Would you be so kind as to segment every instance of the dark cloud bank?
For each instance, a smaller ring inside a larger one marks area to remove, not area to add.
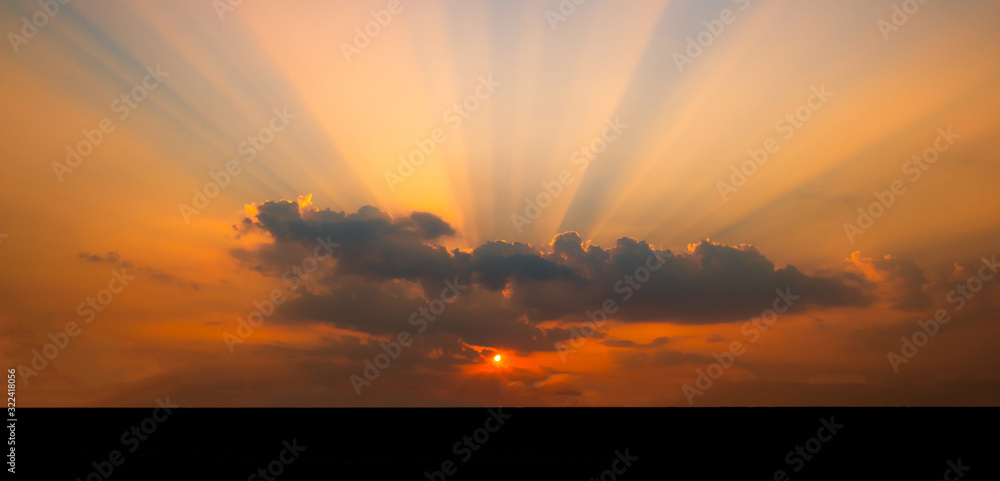
[[[373,335],[393,335],[412,326],[411,315],[440,297],[448,284],[467,286],[446,308],[429,329],[433,335],[452,335],[469,344],[511,349],[523,352],[552,350],[555,342],[570,337],[563,327],[539,328],[544,321],[584,322],[610,298],[618,308],[611,318],[624,322],[661,322],[697,324],[743,321],[772,306],[778,289],[800,296],[789,312],[801,312],[808,309],[866,305],[874,301],[870,284],[858,275],[849,273],[808,275],[791,266],[778,268],[753,246],[734,247],[703,241],[688,252],[674,254],[624,236],[611,248],[588,245],[574,232],[559,234],[544,250],[519,242],[491,241],[468,252],[446,249],[439,242],[458,233],[449,224],[433,214],[417,212],[397,219],[369,205],[351,214],[326,210],[301,211],[295,201],[269,201],[258,206],[258,214],[236,226],[241,233],[256,231],[267,233],[273,241],[256,250],[236,249],[233,254],[261,272],[276,276],[315,251],[320,241],[340,245],[331,251],[334,262],[325,263],[312,282],[280,307],[282,322],[320,322]]]

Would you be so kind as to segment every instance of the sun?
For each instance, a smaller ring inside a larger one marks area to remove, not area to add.
[[[494,356],[493,359],[495,362],[499,362],[501,359],[501,355],[498,354]]]

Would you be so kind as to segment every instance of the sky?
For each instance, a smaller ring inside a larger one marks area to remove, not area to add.
[[[998,157],[1000,150],[1000,4],[993,1],[641,1],[403,0],[313,1],[37,2],[17,0],[0,5],[0,26],[8,42],[0,56],[0,160],[0,340],[4,369],[16,369],[22,406],[151,406],[161,396],[185,406],[624,406],[997,405],[1000,401],[1000,363],[994,343],[1000,336]]]

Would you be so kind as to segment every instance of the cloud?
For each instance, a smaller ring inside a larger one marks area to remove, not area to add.
[[[287,323],[323,323],[373,336],[388,336],[420,326],[431,333],[460,338],[466,344],[516,350],[520,352],[551,351],[556,342],[570,338],[569,326],[587,319],[586,312],[599,309],[610,299],[616,303],[611,318],[623,322],[664,322],[680,324],[703,324],[742,321],[773,305],[778,290],[799,296],[790,311],[803,312],[816,307],[864,306],[873,301],[870,281],[855,273],[809,275],[792,266],[778,268],[757,249],[748,245],[732,246],[706,241],[690,245],[687,252],[676,254],[624,236],[608,249],[588,244],[575,232],[560,233],[545,249],[518,242],[489,241],[469,251],[447,250],[440,242],[459,233],[436,214],[417,212],[398,218],[369,205],[352,214],[303,207],[293,201],[270,201],[255,205],[253,213],[236,227],[242,234],[255,231],[267,234],[271,241],[259,247],[235,249],[231,253],[256,271],[275,276],[321,244],[340,244],[330,252],[335,262],[324,264],[314,281],[282,305],[276,320]],[[469,286],[434,316],[418,314],[442,294],[448,284]],[[644,346],[630,341],[606,338],[602,342],[609,347],[655,347],[670,341],[664,337]],[[671,360],[663,353],[654,359],[658,364]]]
[[[657,352],[653,355],[652,362],[654,366],[677,366],[687,364],[705,364],[715,362],[711,356],[706,356],[678,351],[665,349]]]
[[[132,261],[123,261],[117,251],[109,251],[106,255],[93,254],[86,252],[81,252],[77,254],[77,258],[86,262],[108,264],[117,264],[123,269],[128,269],[129,274],[133,271],[137,272],[154,280],[162,283],[173,284],[190,289],[199,290],[201,286],[196,282],[187,281],[165,271],[151,267],[141,266],[136,266]]]
[[[288,249],[293,245],[315,246],[318,238],[340,246],[332,254],[338,261],[338,272],[379,280],[396,279],[423,282],[439,282],[445,278],[452,277],[456,270],[456,264],[462,261],[458,254],[449,253],[444,247],[427,243],[455,234],[454,230],[440,218],[431,214],[415,213],[408,217],[395,219],[374,207],[363,207],[353,214],[314,209],[306,210],[304,218],[297,203],[290,201],[266,202],[256,206],[257,212],[253,219],[248,218],[237,228],[242,232],[258,230],[268,233],[274,240],[274,245],[259,254],[262,260],[273,260],[280,257],[281,251]]]
[[[667,337],[659,337],[648,343],[637,343],[631,340],[613,339],[607,339],[601,342],[602,344],[608,347],[621,348],[634,348],[657,347],[669,343],[670,339]]]
[[[99,263],[118,263],[121,259],[120,255],[115,251],[111,251],[104,255],[94,254],[87,252],[81,252],[77,254],[77,258],[88,262]]]
[[[896,259],[891,256],[887,255],[882,258],[873,258],[864,256],[860,251],[854,251],[849,260],[871,279],[881,287],[881,296],[893,303],[893,307],[900,309],[926,309],[932,305],[932,298],[924,289],[930,282],[914,261]]]
[[[615,351],[610,354],[611,362],[616,365],[627,368],[634,369],[640,369],[650,367],[672,367],[693,364],[707,364],[715,361],[711,356],[707,356],[668,349],[664,349],[651,353],[638,350],[625,350]]]
[[[441,313],[436,314],[428,309],[428,301],[405,286],[394,282],[378,282],[352,276],[342,279],[332,276],[338,281],[334,286],[329,279],[323,293],[307,292],[286,301],[281,307],[276,322],[293,323],[314,322],[330,324],[339,328],[382,337],[394,337],[403,329],[422,337],[440,334],[462,339],[467,344],[512,350],[517,352],[554,351],[556,342],[567,340],[573,333],[564,327],[541,328],[528,320],[513,306],[506,305],[502,293],[480,290],[464,293],[453,303],[447,305]]]

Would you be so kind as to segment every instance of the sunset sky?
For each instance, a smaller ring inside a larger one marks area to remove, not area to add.
[[[1000,252],[1000,3],[995,1],[721,0],[630,1],[423,0],[287,1],[58,2],[15,0],[0,4],[2,106],[0,156],[0,342],[4,369],[18,368],[20,403],[27,406],[148,406],[164,395],[181,406],[433,406],[1000,405],[1000,280],[995,259]]]

